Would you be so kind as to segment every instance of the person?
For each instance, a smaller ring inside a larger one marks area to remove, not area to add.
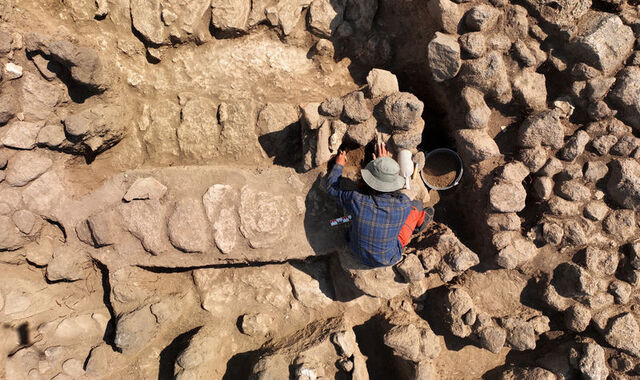
[[[349,248],[362,263],[370,267],[377,267],[394,265],[402,259],[403,248],[408,244],[413,234],[421,232],[433,218],[434,212],[433,208],[423,209],[421,202],[412,200],[400,191],[406,180],[399,175],[400,168],[384,144],[378,144],[378,158],[374,153],[373,158],[361,172],[364,181],[369,187],[364,191],[345,191],[340,188],[339,179],[346,163],[346,153],[342,150],[336,158],[335,163],[326,180],[326,188],[329,195],[353,217],[347,237]]]

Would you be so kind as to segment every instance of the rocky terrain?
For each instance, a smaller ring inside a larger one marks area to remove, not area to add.
[[[627,0],[454,0],[1,0],[0,17],[0,378],[12,379],[479,379],[640,379],[640,10],[638,2]],[[322,180],[339,149],[349,150],[343,187],[354,186],[376,143],[385,141],[393,152],[408,148],[419,168],[425,164],[424,152],[444,146],[458,151],[464,163],[463,181],[452,190],[434,191],[414,177],[408,195],[436,208],[435,222],[406,248],[404,261],[392,268],[367,269],[353,259],[344,242],[345,225],[330,228],[329,221],[345,214],[326,194]]]

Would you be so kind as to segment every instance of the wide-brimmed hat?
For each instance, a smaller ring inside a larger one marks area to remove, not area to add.
[[[380,157],[368,163],[365,168],[361,170],[362,177],[367,184],[368,185],[375,190],[382,192],[390,192],[399,190],[403,187],[405,182],[404,178],[399,175],[400,169],[399,165],[395,160],[390,157]]]

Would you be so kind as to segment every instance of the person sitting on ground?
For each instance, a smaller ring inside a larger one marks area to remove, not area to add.
[[[367,191],[345,191],[340,189],[339,180],[346,162],[346,153],[341,150],[336,158],[334,166],[326,179],[326,188],[329,196],[335,199],[352,217],[351,227],[347,237],[349,247],[361,262],[370,267],[378,267],[394,265],[402,259],[402,251],[411,239],[412,235],[423,231],[433,218],[434,210],[430,207],[423,209],[421,202],[412,200],[400,191],[406,180],[399,175],[400,169],[399,165],[391,156],[384,144],[379,144],[377,159],[374,152],[373,158],[361,172],[363,179],[368,186]]]

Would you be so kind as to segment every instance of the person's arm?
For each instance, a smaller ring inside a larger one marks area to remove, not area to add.
[[[346,163],[346,153],[341,152],[336,158],[336,162],[330,173],[328,175],[326,181],[326,189],[329,196],[337,201],[339,205],[346,209],[348,211],[350,211],[350,202],[353,195],[353,191],[345,191],[340,189],[339,183],[339,179],[344,168],[344,164]]]

